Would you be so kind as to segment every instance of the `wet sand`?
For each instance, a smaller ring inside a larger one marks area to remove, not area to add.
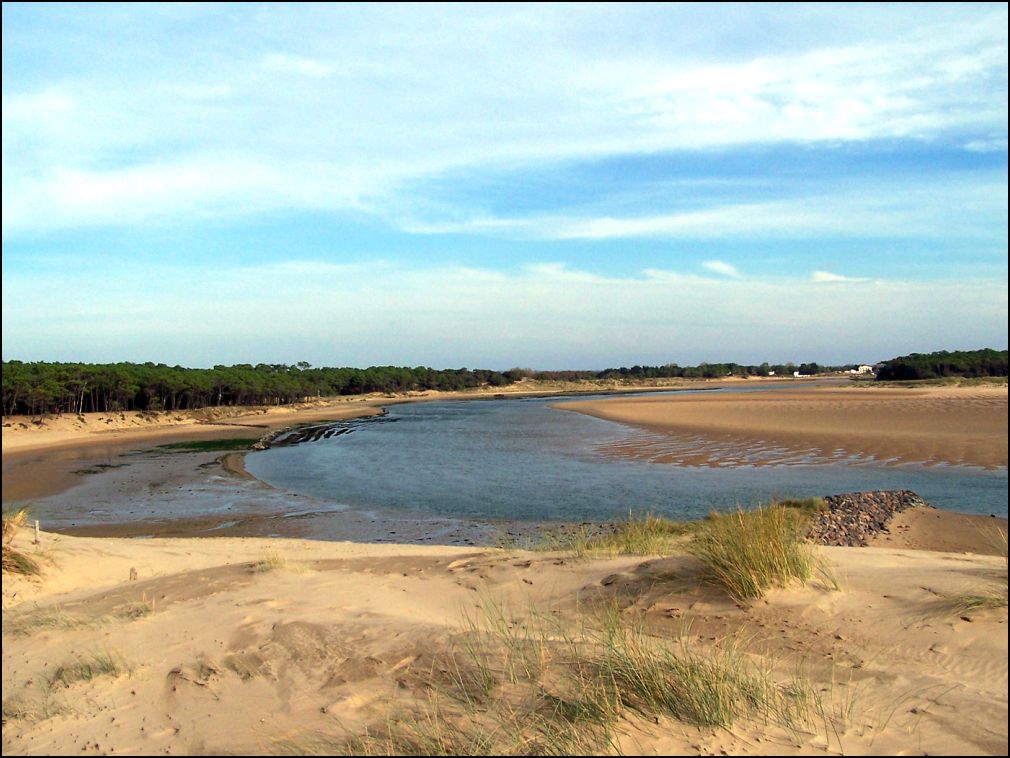
[[[119,465],[124,454],[139,450],[155,450],[161,445],[186,441],[243,438],[257,439],[274,431],[298,424],[372,416],[382,413],[382,407],[375,400],[343,404],[324,404],[266,413],[260,411],[233,416],[226,422],[196,423],[187,417],[185,423],[169,421],[136,428],[101,429],[87,428],[67,428],[63,425],[29,435],[18,436],[5,430],[2,470],[3,502],[13,502],[46,497],[62,492],[80,482],[82,471]],[[232,458],[230,464],[240,476],[245,471]]]
[[[599,449],[606,454],[683,465],[755,465],[832,462],[921,463],[927,465],[966,465],[994,469],[1007,466],[1007,386],[904,388],[856,387],[815,387],[802,390],[732,394],[710,393],[675,396],[626,398],[557,403],[554,407],[642,428],[643,432],[631,440]]]

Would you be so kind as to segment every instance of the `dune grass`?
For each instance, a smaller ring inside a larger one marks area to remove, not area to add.
[[[1008,597],[1007,586],[1000,588],[994,588],[978,592],[969,592],[948,597],[947,601],[953,613],[963,614],[978,610],[1008,608]]]
[[[811,546],[804,539],[811,517],[828,507],[822,498],[779,501],[749,511],[739,510],[723,514],[714,512],[701,522],[676,522],[650,514],[639,516],[630,514],[626,520],[616,523],[611,533],[601,533],[583,526],[549,531],[524,544],[502,543],[501,547],[567,553],[578,558],[586,557],[626,555],[658,556],[689,552],[705,564],[712,578],[738,600],[758,598],[770,587],[783,586],[793,579],[808,580],[819,567]]]
[[[992,572],[992,579],[1003,586],[992,586],[979,590],[973,588],[968,591],[947,596],[944,603],[949,611],[958,614],[965,614],[978,610],[1008,608],[1008,567],[1007,532],[999,526],[983,529],[982,537],[995,554],[1003,559],[1003,568]]]
[[[805,513],[814,514],[821,513],[828,510],[828,506],[825,500],[820,497],[809,497],[802,499],[785,499],[776,501],[772,504],[787,508],[792,508]]]
[[[49,676],[39,676],[25,688],[17,691],[4,699],[2,706],[3,720],[42,721],[73,710],[58,693],[67,690],[81,682],[89,682],[102,676],[117,677],[133,669],[120,654],[107,650],[102,650],[60,665]]]
[[[534,538],[523,540],[500,540],[498,545],[504,549],[522,549],[540,552],[564,552],[578,558],[599,556],[634,555],[662,555],[681,551],[686,537],[695,527],[694,523],[673,521],[649,513],[640,515],[629,513],[627,518],[614,524],[612,532],[604,532],[581,525],[574,527],[561,527],[546,531]]]
[[[69,631],[95,629],[107,624],[122,621],[131,621],[146,617],[155,612],[155,600],[147,598],[146,594],[139,600],[127,603],[119,607],[111,613],[99,616],[88,616],[69,612],[58,606],[25,611],[19,609],[5,612],[3,620],[3,634],[17,637],[30,636],[37,633],[56,630]]]
[[[281,555],[271,550],[267,550],[262,557],[251,565],[251,568],[254,573],[266,573],[281,569],[288,566],[288,561]]]
[[[799,509],[773,504],[748,511],[739,510],[724,514],[712,514],[695,533],[687,549],[705,564],[713,579],[736,599],[746,600],[760,597],[768,588],[787,585],[792,579],[808,580],[818,566],[811,546],[803,540],[808,521]]]
[[[57,685],[69,687],[78,682],[90,681],[100,676],[117,676],[128,671],[129,667],[121,656],[116,653],[108,651],[102,651],[90,654],[87,658],[80,657],[70,662],[60,665],[47,680],[51,688]]]
[[[426,671],[414,672],[415,682],[427,688],[431,697],[419,706],[395,708],[385,720],[358,734],[303,736],[276,743],[275,752],[293,754],[392,755],[594,755],[620,753],[619,736],[640,723],[659,724],[665,719],[703,728],[730,728],[739,720],[753,718],[793,730],[813,725],[815,696],[807,685],[793,680],[780,685],[767,670],[758,669],[729,639],[715,646],[701,647],[682,635],[672,639],[652,636],[640,618],[613,607],[566,622],[558,615],[529,610],[519,615],[489,596],[481,596],[481,615],[464,618],[464,629],[453,647]]]
[[[20,550],[14,548],[13,542],[19,530],[28,519],[29,511],[27,507],[22,507],[4,512],[2,518],[2,573],[15,573],[30,576],[36,576],[41,574],[41,568],[35,560]]]

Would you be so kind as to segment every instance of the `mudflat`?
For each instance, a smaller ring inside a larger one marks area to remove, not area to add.
[[[857,387],[813,387],[772,392],[705,393],[563,402],[553,407],[639,427],[643,434],[600,449],[607,454],[685,465],[763,465],[787,462],[868,461],[879,463],[913,463],[979,466],[988,469],[1007,467],[1007,389],[1005,385],[908,388]]]

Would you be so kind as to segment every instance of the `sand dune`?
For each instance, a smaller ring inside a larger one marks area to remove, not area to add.
[[[381,730],[392,713],[431,702],[434,684],[467,636],[467,621],[500,602],[516,623],[534,611],[576,625],[612,603],[628,621],[638,620],[658,639],[675,639],[704,652],[737,641],[756,665],[771,666],[779,682],[801,681],[822,700],[826,719],[793,731],[759,719],[739,719],[730,730],[695,727],[666,717],[656,721],[629,713],[617,724],[617,740],[624,752],[652,754],[938,753],[1005,754],[1007,745],[1007,609],[960,611],[949,598],[1006,582],[1006,558],[873,548],[825,548],[820,551],[839,585],[821,581],[771,593],[763,600],[742,606],[700,581],[696,560],[686,556],[576,560],[554,554],[412,546],[247,539],[128,540],[42,535],[46,577],[40,582],[4,576],[3,754],[135,753],[248,753],[310,748],[318,735],[338,741],[369,726]],[[48,686],[58,666],[95,655],[116,657],[122,670],[86,681]],[[29,548],[27,531],[18,540]]]
[[[1007,465],[1007,386],[907,388],[822,387],[771,393],[707,393],[677,396],[625,398],[558,403],[555,407],[643,428],[643,433],[601,449],[608,454],[685,465],[754,465],[819,462],[835,460],[967,465],[994,468]]]

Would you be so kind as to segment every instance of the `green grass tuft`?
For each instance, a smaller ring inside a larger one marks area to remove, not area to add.
[[[1008,596],[1007,587],[1001,589],[994,589],[980,593],[966,593],[949,597],[948,601],[953,612],[960,614],[978,610],[1008,608]]]
[[[802,512],[813,514],[821,513],[828,510],[828,506],[825,500],[819,497],[810,497],[803,499],[788,499],[776,501],[775,505],[787,508],[792,508]]]
[[[120,655],[106,651],[91,654],[88,659],[78,658],[74,661],[66,664],[60,665],[48,679],[49,687],[60,685],[67,687],[82,681],[90,681],[100,676],[118,676],[130,669]]]
[[[704,563],[717,583],[724,587],[732,597],[741,600],[756,598],[772,587],[785,585],[794,579],[809,580],[817,565],[811,546],[804,542],[807,520],[797,509],[770,505],[749,511],[739,510],[725,514],[712,514],[695,533],[687,549]]]

